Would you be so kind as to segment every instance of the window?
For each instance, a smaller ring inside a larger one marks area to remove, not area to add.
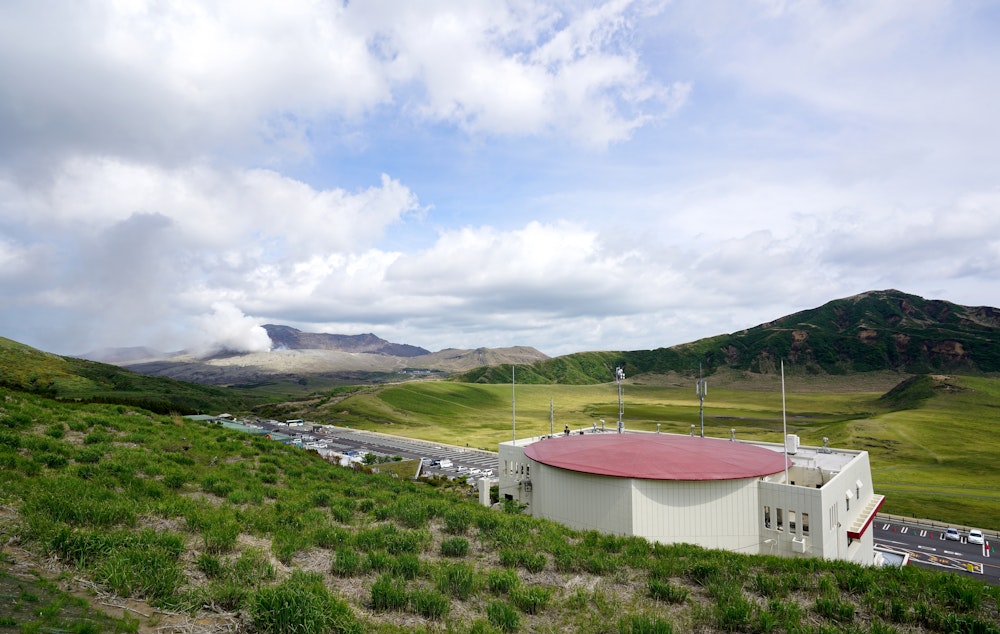
[[[809,514],[804,512],[802,514],[802,535],[809,535]]]
[[[771,506],[764,506],[764,524],[766,528],[771,528]]]
[[[779,531],[783,530],[783,509],[779,507],[780,508],[776,508],[776,512],[777,528]]]
[[[793,510],[789,510],[788,513],[789,533],[796,533],[796,512]]]

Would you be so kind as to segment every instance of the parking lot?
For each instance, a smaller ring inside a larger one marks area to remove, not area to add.
[[[300,439],[304,442],[323,442],[329,450],[347,454],[352,451],[373,453],[377,456],[399,456],[405,459],[426,459],[422,468],[423,473],[438,474],[453,478],[470,476],[496,478],[498,473],[498,458],[496,453],[473,448],[441,444],[367,431],[340,427],[324,426],[317,429],[313,426],[299,427],[288,427],[275,423],[269,425],[264,423],[263,428]]]

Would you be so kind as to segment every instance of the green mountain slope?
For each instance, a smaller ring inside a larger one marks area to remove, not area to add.
[[[526,383],[587,383],[612,381],[614,367],[624,363],[627,375],[670,372],[695,373],[700,365],[707,374],[719,367],[773,374],[783,359],[787,371],[820,374],[840,374],[888,370],[910,373],[939,372],[973,374],[1000,372],[1000,310],[989,307],[967,307],[940,300],[930,300],[893,290],[869,292],[841,299],[736,333],[721,335],[678,346],[642,351],[577,353],[516,368],[519,381]],[[473,382],[510,382],[510,366],[493,368],[481,368],[459,375],[458,380]]]
[[[246,409],[250,404],[245,397],[231,390],[205,386],[168,379],[144,376],[112,365],[46,353],[0,336],[0,386],[59,399],[132,405],[162,413],[175,412],[183,414],[211,411],[217,413],[225,410]]]
[[[0,386],[0,632],[90,632],[219,631],[327,633],[478,632],[578,632],[588,634],[647,632],[879,631],[996,633],[1000,589],[967,575],[908,567],[883,569],[812,559],[803,561],[708,550],[683,544],[652,544],[640,538],[574,531],[557,524],[477,504],[466,488],[358,472],[325,462],[319,455],[239,431],[118,406],[65,402]]]

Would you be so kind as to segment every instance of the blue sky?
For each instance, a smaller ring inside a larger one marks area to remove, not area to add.
[[[429,349],[527,345],[553,356],[579,351],[651,349],[745,328],[834,299],[887,287],[966,305],[997,305],[1000,294],[1000,40],[1000,3],[989,1],[689,1],[537,2],[533,0],[317,2],[12,2],[0,7],[0,335],[64,355],[107,347],[148,346],[162,350],[267,349],[264,322],[339,334],[372,334]]]

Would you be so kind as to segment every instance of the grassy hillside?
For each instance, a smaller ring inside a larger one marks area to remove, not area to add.
[[[183,414],[245,409],[262,400],[236,391],[167,379],[148,377],[111,365],[43,352],[0,336],[0,386],[66,400],[127,404],[162,413],[177,412]]]
[[[893,373],[846,376],[788,377],[786,383],[788,433],[797,433],[805,444],[820,446],[825,436],[833,446],[869,451],[877,490],[887,495],[886,512],[1000,530],[1000,470],[995,469],[1000,443],[995,431],[1000,402],[1000,380],[975,377],[919,375],[909,378]],[[284,415],[495,451],[498,444],[512,436],[512,401],[516,395],[516,432],[519,437],[543,435],[567,425],[575,429],[601,423],[614,427],[618,415],[617,390],[613,382],[599,385],[508,385],[431,382],[361,389],[319,399],[286,404]],[[732,428],[740,438],[780,442],[782,438],[780,377],[730,372],[715,376],[705,403],[706,435],[728,437]],[[630,428],[688,434],[692,425],[700,425],[698,401],[687,379],[644,384],[629,379],[625,386],[625,423]],[[550,403],[555,420],[550,424]]]
[[[255,436],[128,407],[61,402],[0,387],[0,632],[96,631],[414,632],[490,633],[575,631],[585,633],[698,632],[998,632],[1000,590],[960,574],[930,572],[918,568],[872,569],[836,562],[753,556],[576,531],[515,513],[488,509],[475,504],[463,490],[356,472],[329,464],[316,455]],[[396,392],[386,400],[437,416],[433,400],[449,411],[475,411],[484,403],[496,406],[505,397],[472,385],[453,392]],[[773,417],[774,410],[762,401],[739,410],[763,422]],[[527,409],[539,410],[537,394]]]
[[[782,359],[789,373],[806,375],[863,373],[889,370],[908,373],[944,372],[977,375],[1000,372],[1000,310],[988,307],[967,307],[890,290],[876,291],[834,301],[739,332],[711,337],[687,344],[655,350],[572,354],[517,368],[520,383],[600,384],[613,378],[613,368],[623,363],[627,376],[676,372],[694,376],[700,367],[709,375],[721,368],[775,374]],[[511,367],[478,368],[456,378],[464,382],[504,383],[510,381]]]

